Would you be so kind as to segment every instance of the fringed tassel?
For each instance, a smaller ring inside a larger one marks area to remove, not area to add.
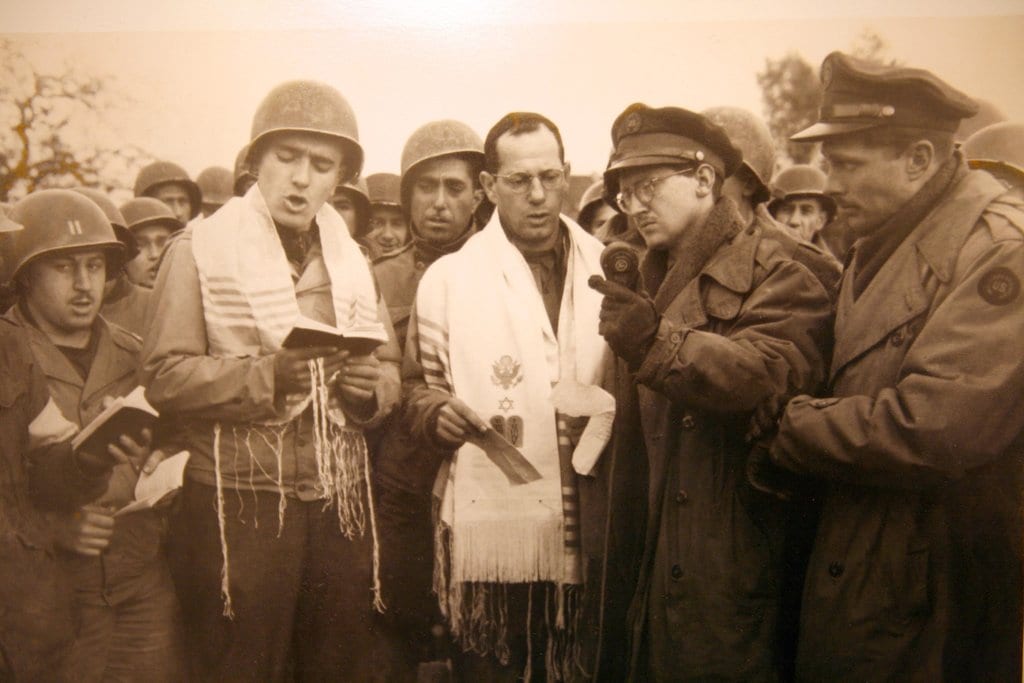
[[[384,613],[386,609],[382,596],[380,576],[380,556],[379,545],[372,488],[368,449],[364,449],[364,467],[366,491],[370,520],[372,542],[373,564],[373,592],[374,596],[373,605],[377,613]]]
[[[362,537],[365,532],[367,513],[371,532],[373,571],[372,586],[374,608],[382,614],[385,610],[380,579],[380,552],[372,490],[369,452],[362,432],[335,422],[344,417],[339,411],[334,419],[330,414],[328,385],[333,379],[326,377],[322,358],[309,361],[312,399],[314,447],[319,483],[327,498],[327,505],[334,504],[338,515],[339,527],[347,539]],[[366,508],[364,509],[361,490],[365,486]]]
[[[214,459],[216,483],[216,498],[220,540],[223,562],[221,574],[221,592],[224,602],[223,615],[233,620],[234,614],[230,592],[230,574],[228,548],[226,537],[225,505],[220,458],[220,448],[221,426],[217,421],[214,425],[213,453]]]

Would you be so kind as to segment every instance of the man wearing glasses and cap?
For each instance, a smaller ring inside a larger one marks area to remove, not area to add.
[[[830,321],[830,295],[813,273],[756,224],[749,229],[733,201],[721,194],[722,182],[741,164],[741,155],[722,128],[702,115],[672,106],[658,109],[634,103],[617,118],[612,127],[614,149],[604,176],[606,188],[635,222],[649,249],[640,266],[639,292],[597,277],[590,284],[604,295],[599,332],[636,374],[643,439],[634,457],[646,455],[649,471],[647,526],[639,583],[631,612],[631,677],[636,680],[776,680],[779,675],[777,641],[783,514],[772,499],[752,489],[746,480],[746,425],[754,409],[768,397],[815,390],[825,375],[823,347]],[[617,462],[616,466],[639,468],[640,463]]]
[[[821,71],[824,90],[819,122],[792,139],[820,142],[830,168],[826,192],[836,200],[840,217],[857,235],[838,299],[829,399],[798,396],[787,405],[766,465],[825,481],[827,488],[804,590],[796,674],[801,680],[1021,680],[1021,459],[1024,449],[1024,361],[1019,350],[1024,331],[1021,280],[1024,275],[1024,205],[990,175],[969,169],[952,141],[959,122],[977,112],[976,103],[924,69],[882,67],[835,52],[826,57]]]

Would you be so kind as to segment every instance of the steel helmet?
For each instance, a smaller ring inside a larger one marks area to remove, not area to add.
[[[972,168],[989,170],[999,174],[1012,174],[1016,179],[1017,184],[1024,182],[1024,123],[1014,122],[1000,122],[988,126],[974,133],[962,145],[963,154]]]
[[[10,209],[9,205],[0,204],[0,233],[16,232],[22,230],[23,226],[11,220],[7,215]]]
[[[110,222],[117,237],[125,246],[125,261],[131,261],[138,253],[138,249],[134,238],[128,229],[126,221],[118,208],[107,194],[97,189],[85,187],[76,187],[71,190],[78,193],[93,201],[103,212]]]
[[[183,228],[181,223],[167,206],[158,200],[147,197],[140,197],[129,200],[121,206],[121,211],[127,222],[127,227],[133,232],[140,228],[152,225],[165,224],[174,232]]]
[[[234,163],[233,186],[233,195],[242,197],[256,180],[255,176],[250,169],[248,162],[249,145],[244,145],[237,155]]]
[[[974,100],[978,108],[977,113],[970,117],[962,119],[954,135],[955,140],[963,142],[981,130],[997,123],[1007,121],[1007,117],[1003,113],[995,104],[987,100],[976,98]]]
[[[458,155],[466,158],[473,164],[482,168],[484,159],[484,143],[478,134],[466,124],[459,121],[447,119],[427,123],[415,130],[406,141],[401,158],[401,177],[400,194],[402,207],[407,207],[412,175],[411,171],[424,162],[449,155]],[[405,208],[406,215],[409,210]]]
[[[176,183],[184,186],[189,196],[191,209],[190,217],[195,218],[200,211],[202,199],[202,193],[198,185],[190,179],[186,171],[176,164],[168,161],[156,161],[144,167],[137,176],[134,188],[135,197],[153,196],[153,192],[160,186],[171,183]]]
[[[103,211],[95,202],[77,192],[61,189],[50,189],[35,192],[16,203],[11,209],[9,219],[25,228],[19,232],[11,233],[4,243],[4,262],[10,267],[10,279],[15,279],[32,260],[50,253],[87,248],[101,248],[107,255],[107,279],[113,279],[121,270],[125,251],[123,243],[119,240]]]
[[[234,176],[231,171],[223,167],[213,166],[205,169],[197,176],[196,182],[201,191],[203,204],[222,205],[228,201],[233,195]]]
[[[769,212],[774,216],[781,203],[787,200],[802,198],[815,198],[819,200],[831,219],[835,215],[836,205],[834,199],[826,194],[827,176],[820,170],[810,165],[798,164],[789,167],[779,172],[772,181],[771,188],[772,198],[768,205]]]
[[[371,206],[379,205],[400,208],[400,176],[390,173],[376,173],[366,177],[369,201]]]
[[[749,111],[738,107],[722,106],[704,110],[703,115],[724,128],[732,143],[742,151],[743,163],[754,175],[761,185],[762,195],[761,202],[769,197],[769,182],[774,172],[775,160],[775,144],[769,129],[762,119]]]
[[[337,186],[330,201],[332,205],[342,196],[348,197],[355,205],[357,221],[353,235],[357,240],[369,233],[369,216],[370,202],[366,179],[360,178],[354,182]]]
[[[342,184],[358,178],[363,164],[363,151],[358,141],[358,132],[355,114],[346,100],[336,89],[321,82],[305,80],[297,80],[283,83],[277,86],[263,99],[254,115],[247,157],[249,168],[254,164],[253,155],[260,141],[270,134],[281,132],[306,132],[322,134],[338,140],[343,144],[345,177],[339,178]]]

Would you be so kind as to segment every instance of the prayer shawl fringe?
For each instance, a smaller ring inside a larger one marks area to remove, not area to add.
[[[263,356],[277,352],[300,315],[290,268],[271,216],[256,184],[244,197],[232,199],[211,217],[191,224],[193,253],[198,270],[210,356],[219,357]],[[322,359],[309,362],[312,391],[307,395],[287,395],[275,418],[257,423],[245,435],[246,446],[254,430],[277,453],[279,495],[279,524],[283,526],[286,499],[283,486],[283,431],[312,404],[315,454],[320,487],[327,505],[336,506],[340,528],[349,539],[364,534],[367,516],[360,490],[366,486],[368,515],[374,543],[374,605],[382,611],[378,573],[379,557],[370,486],[369,458],[362,430],[347,426],[340,405],[327,389],[331,379],[324,376]],[[316,214],[323,257],[330,280],[336,327],[346,334],[387,340],[387,331],[377,315],[376,292],[366,259],[351,237],[342,217],[327,203]],[[229,556],[224,524],[224,499],[219,450],[222,425],[214,425],[214,456],[217,485],[217,504],[223,559],[222,589],[226,616],[232,616],[229,586]],[[272,442],[264,432],[277,436]]]
[[[517,248],[508,241],[496,212],[489,224],[456,253],[440,258],[425,274],[417,292],[418,351],[428,386],[456,395],[491,425],[521,419],[518,448],[542,474],[541,481],[514,487],[477,446],[466,443],[439,476],[445,483],[436,522],[434,587],[453,634],[464,648],[508,660],[506,586],[511,583],[542,583],[557,594],[543,599],[536,595],[531,608],[537,614],[541,604],[551,604],[548,656],[557,658],[562,668],[573,666],[578,597],[582,581],[576,484],[571,465],[572,443],[550,397],[554,383],[570,379],[584,385],[601,384],[612,356],[597,330],[601,297],[586,284],[591,274],[600,274],[601,244],[564,216],[570,237],[566,253],[567,271],[556,337],[529,266]]]

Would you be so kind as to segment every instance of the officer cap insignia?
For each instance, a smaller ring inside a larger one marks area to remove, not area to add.
[[[634,112],[626,118],[623,124],[625,133],[628,134],[633,134],[640,130],[642,126],[642,118],[639,112]]]
[[[1020,293],[1021,285],[1020,281],[1016,274],[1006,267],[996,267],[987,272],[980,280],[978,284],[978,292],[985,301],[993,305],[1005,305],[1016,300]]]

